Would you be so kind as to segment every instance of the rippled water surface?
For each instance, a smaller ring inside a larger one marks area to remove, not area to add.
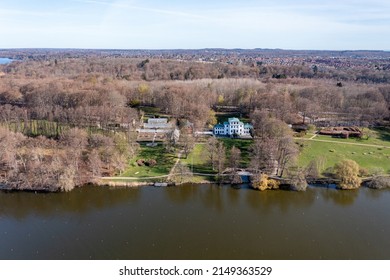
[[[356,191],[342,191],[312,186],[304,193],[281,191],[258,192],[245,187],[238,189],[228,186],[206,185],[185,185],[178,187],[159,188],[149,187],[130,189],[112,189],[100,187],[84,187],[68,193],[53,194],[13,193],[0,192],[0,259],[7,259],[390,259],[390,191],[363,189]]]

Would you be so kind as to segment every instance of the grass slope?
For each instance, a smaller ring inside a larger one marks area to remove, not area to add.
[[[184,158],[180,161],[185,164],[189,167],[190,170],[193,170],[194,173],[201,173],[212,174],[216,172],[212,170],[212,167],[210,163],[209,164],[209,159],[205,150],[206,144],[200,143],[196,143],[198,144],[195,144],[194,148],[187,158]]]
[[[230,155],[230,151],[233,146],[240,149],[241,151],[241,167],[245,168],[249,166],[250,160],[250,156],[249,151],[250,147],[253,143],[253,139],[241,139],[223,138],[219,138],[219,140],[223,142],[227,152],[226,151],[227,157],[227,162],[229,162]]]
[[[145,145],[141,145],[140,151],[136,157],[131,160],[129,166],[121,176],[122,177],[139,177],[139,178],[156,176],[167,175],[174,164],[176,159],[176,155],[171,153],[167,153],[164,147],[161,145],[154,147],[148,147]],[[146,160],[151,159],[155,159],[158,163],[154,166],[138,166],[135,162],[139,159],[144,159]]]
[[[338,162],[344,159],[350,159],[355,161],[362,167],[368,170],[370,173],[378,168],[382,168],[386,173],[390,173],[390,132],[387,130],[377,130],[379,129],[371,131],[372,136],[368,139],[341,139],[320,135],[315,137],[315,139],[322,140],[336,141],[338,143],[333,143],[319,142],[307,140],[298,140],[297,142],[302,145],[299,161],[299,166],[307,166],[311,160],[321,157],[326,158],[325,168],[332,167]],[[377,145],[382,147],[371,147],[347,144],[347,143],[358,144]]]

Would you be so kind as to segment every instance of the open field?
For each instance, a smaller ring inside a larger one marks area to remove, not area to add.
[[[144,177],[151,177],[156,176],[167,175],[174,164],[176,159],[176,155],[171,153],[166,152],[165,148],[161,145],[154,147],[148,147],[145,145],[141,145],[140,151],[136,157],[131,160],[129,166],[121,176],[122,177],[138,177],[141,179]],[[156,160],[157,164],[154,166],[138,166],[135,162],[139,159],[143,159],[147,160],[152,159]]]
[[[333,138],[329,136],[318,135],[312,140],[297,140],[298,143],[302,145],[299,160],[299,165],[303,166],[307,166],[311,160],[322,157],[325,159],[325,168],[332,167],[338,162],[344,159],[350,159],[355,161],[363,168],[367,169],[370,173],[379,168],[383,169],[386,172],[390,172],[390,142],[388,138],[388,132],[375,130],[372,135],[368,140],[362,139],[347,139]]]
[[[364,144],[377,145],[382,146],[386,146],[390,147],[390,130],[388,129],[363,129],[364,136],[360,139],[361,138],[351,138],[347,139],[337,138],[333,138],[329,136],[323,135],[318,135],[314,138],[316,139],[321,140],[329,140],[345,142],[349,143]],[[371,135],[368,138],[367,135]]]
[[[320,135],[317,135],[313,133],[308,133],[304,135],[299,137],[300,138],[305,139],[309,139],[315,137],[315,138],[319,136]]]

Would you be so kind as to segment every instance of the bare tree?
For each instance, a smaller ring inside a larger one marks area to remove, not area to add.
[[[277,149],[276,160],[278,164],[277,167],[277,172],[276,172],[278,176],[283,177],[284,171],[285,171],[287,166],[292,163],[297,159],[298,154],[298,150],[297,146],[294,142],[292,137],[287,135],[287,136],[276,139],[277,141]]]
[[[211,165],[214,171],[216,168],[216,162],[218,151],[218,143],[219,141],[214,137],[212,137],[208,139],[205,149]]]
[[[183,150],[185,157],[186,158],[187,158],[190,152],[191,152],[195,145],[195,141],[194,137],[190,134],[186,133],[181,133],[181,137],[180,138],[182,145]]]
[[[219,176],[223,172],[225,168],[226,156],[226,149],[224,146],[223,142],[218,141],[216,148],[216,152],[215,163]]]
[[[251,156],[251,160],[250,165],[255,173],[265,172],[269,174],[276,174],[276,161],[275,157],[276,151],[276,145],[275,141],[269,138],[264,138],[262,139],[255,139],[254,143],[250,146]]]
[[[99,177],[101,176],[103,163],[102,162],[99,153],[96,149],[94,149],[89,153],[88,160],[88,165],[92,174],[92,180],[94,180]]]
[[[234,172],[238,167],[239,169],[241,158],[241,151],[240,149],[233,146],[230,151],[229,165],[233,170]]]

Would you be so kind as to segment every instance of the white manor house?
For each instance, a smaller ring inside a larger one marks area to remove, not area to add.
[[[240,137],[251,137],[250,131],[254,127],[250,124],[241,122],[238,118],[229,118],[227,122],[225,122],[222,124],[218,124],[214,126],[213,131],[214,135],[217,136],[221,136]]]

